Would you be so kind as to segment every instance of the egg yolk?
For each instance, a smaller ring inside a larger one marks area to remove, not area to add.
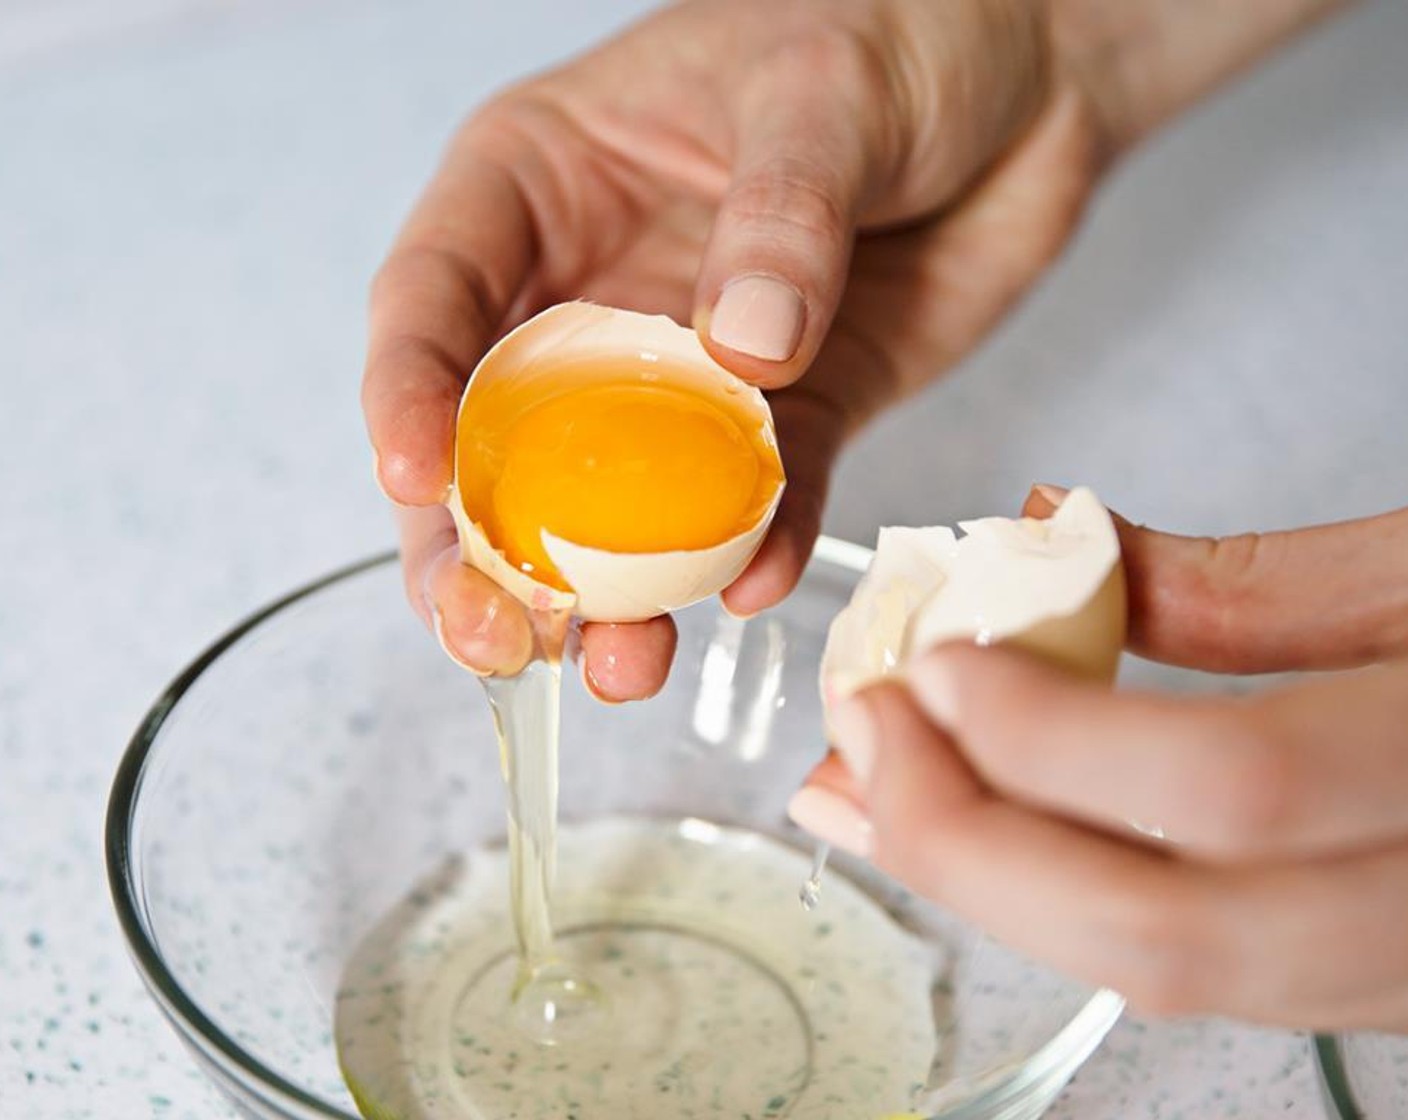
[[[467,509],[509,561],[541,582],[571,590],[543,547],[543,531],[582,546],[620,553],[650,553],[701,549],[720,544],[751,526],[771,499],[780,478],[775,452],[724,404],[681,387],[640,380],[586,384],[549,394],[489,428],[503,427],[486,441],[495,445],[481,458],[479,484],[469,489],[479,494],[478,508]]]

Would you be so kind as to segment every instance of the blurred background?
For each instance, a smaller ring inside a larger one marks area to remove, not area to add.
[[[105,788],[125,738],[163,682],[221,628],[292,585],[392,542],[389,519],[374,485],[357,402],[367,280],[456,121],[490,89],[604,36],[649,4],[627,0],[458,0],[0,0],[0,679],[0,1101],[25,1100],[29,1116],[213,1115],[214,1105],[137,989],[108,910],[98,846]],[[835,489],[828,530],[868,543],[877,526],[1014,510],[1031,481],[1087,482],[1132,518],[1191,533],[1274,527],[1363,514],[1408,502],[1408,6],[1385,0],[1364,4],[1160,135],[1113,174],[1068,258],[982,351],[911,407],[880,422],[848,455]],[[1249,1069],[1267,1116],[1314,1093],[1302,1050],[1278,1035],[1169,1033],[1164,1069],[1193,1096],[1225,1090],[1215,1070]],[[1135,1026],[1104,1057],[1145,1044]]]

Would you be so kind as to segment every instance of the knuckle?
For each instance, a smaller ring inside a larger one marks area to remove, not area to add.
[[[1274,847],[1296,828],[1305,798],[1304,783],[1294,751],[1248,709],[1218,706],[1196,711],[1182,726],[1181,751],[1160,796],[1157,822],[1170,843],[1206,859],[1242,858]]]
[[[441,304],[447,301],[444,292],[449,291],[454,305],[467,311],[473,320],[465,325],[481,337],[498,325],[491,310],[507,302],[507,294],[499,291],[481,263],[445,244],[432,245],[412,241],[394,248],[373,275],[370,290],[371,307],[414,306],[417,302]]]
[[[851,219],[843,206],[831,172],[798,156],[777,156],[733,191],[729,206],[734,220],[745,227],[762,227],[770,239],[788,247],[820,240],[831,246],[840,246],[846,241]]]
[[[451,141],[451,150],[478,147],[486,140],[512,141],[529,135],[549,109],[551,101],[546,88],[550,83],[550,76],[531,78],[502,90],[464,116],[455,131]]]
[[[1188,890],[1156,890],[1132,884],[1115,895],[1104,933],[1116,952],[1113,984],[1136,1008],[1155,1015],[1170,1016],[1194,1013],[1206,1006],[1209,986],[1220,973],[1219,952],[1210,940],[1208,923],[1203,920],[1203,908]]]
[[[1256,533],[1244,533],[1227,537],[1211,539],[1208,548],[1209,570],[1219,581],[1235,585],[1245,581],[1257,568],[1262,556],[1265,538]]]
[[[1199,543],[1202,549],[1201,562],[1193,566],[1175,590],[1183,608],[1190,615],[1192,632],[1197,635],[1200,657],[1213,669],[1235,669],[1239,667],[1227,652],[1242,644],[1257,607],[1258,592],[1263,583],[1262,577],[1273,560],[1268,553],[1267,538],[1254,532],[1222,538],[1204,538]]]
[[[895,43],[905,37],[898,27],[888,27],[885,34],[864,34],[858,29],[832,25],[809,29],[784,41],[768,61],[760,94],[775,97],[775,91],[823,90],[848,121],[859,122],[859,140],[867,150],[867,161],[872,167],[888,169],[884,179],[893,179],[911,143],[910,122],[922,119],[915,110],[911,87],[914,67],[906,61],[904,50]]]
[[[407,280],[411,262],[408,258],[408,249],[395,248],[373,273],[369,286],[369,301],[373,308],[383,304],[396,295]]]
[[[874,44],[855,28],[828,25],[809,29],[787,40],[778,48],[770,70],[784,82],[796,76],[805,78],[809,82],[819,82],[828,88],[848,91],[857,94],[887,89],[890,81],[886,61]]]
[[[1216,750],[1203,793],[1208,809],[1205,817],[1211,834],[1203,839],[1225,853],[1242,855],[1271,847],[1295,830],[1304,800],[1304,783],[1294,749],[1259,721],[1243,715],[1239,718],[1228,714],[1215,722]]]
[[[428,388],[438,385],[430,378],[443,376],[453,379],[457,382],[468,374],[463,356],[436,338],[414,333],[397,333],[386,337],[377,347],[374,355],[379,367],[400,372],[412,372],[417,380],[413,384]],[[408,415],[410,406],[403,406],[402,421]]]

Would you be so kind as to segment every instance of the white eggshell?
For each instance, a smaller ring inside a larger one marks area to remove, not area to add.
[[[784,483],[780,481],[769,505],[752,525],[729,540],[706,549],[652,553],[617,553],[589,547],[543,532],[544,548],[575,593],[544,585],[510,563],[466,511],[460,495],[457,457],[456,476],[447,501],[458,530],[463,562],[480,569],[531,609],[570,609],[584,621],[636,622],[677,609],[721,591],[740,574],[760,545],[779,503]],[[706,398],[727,399],[731,409],[755,417],[765,445],[776,455],[776,441],[771,412],[762,393],[714,362],[693,331],[666,318],[574,301],[549,308],[510,332],[483,357],[467,384],[460,406],[462,412],[477,392],[496,380],[511,378],[528,394],[539,380],[548,385],[560,379],[563,362],[620,356],[650,360],[668,359],[660,380],[688,388]]]
[[[497,584],[531,609],[537,611],[575,610],[578,596],[539,582],[510,563],[501,551],[492,545],[480,525],[469,518],[455,486],[447,503],[456,526],[462,562],[485,573]]]
[[[950,529],[881,529],[873,564],[830,629],[822,663],[823,692],[828,704],[871,682],[901,670],[908,659],[941,642],[960,639],[1015,645],[1082,675],[1106,682],[1113,679],[1125,637],[1127,608],[1118,537],[1108,512],[1089,489],[1073,489],[1052,517],[1045,520],[992,518],[960,523],[965,535],[958,539]]]
[[[959,541],[955,533],[949,527],[881,527],[872,561],[854,591],[849,606],[837,615],[830,627],[823,657],[822,681],[829,694],[844,695],[898,668],[904,658],[905,642],[911,618],[944,582]]]
[[[545,532],[543,536],[546,551],[565,578],[578,591],[577,614],[585,620],[640,621],[686,606],[720,592],[740,575],[759,547],[781,495],[780,488],[766,512],[750,529],[717,546],[702,550],[635,554],[617,553],[584,547]]]

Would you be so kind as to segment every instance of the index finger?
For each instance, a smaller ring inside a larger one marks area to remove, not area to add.
[[[456,139],[395,242],[372,287],[368,352],[362,387],[362,406],[375,453],[378,482],[390,499],[405,505],[427,505],[442,501],[452,478],[454,426],[461,390],[472,369],[499,330],[536,254],[536,241],[529,205],[513,169],[512,140],[487,125],[470,125]]]
[[[1187,537],[1151,530],[1112,513],[1119,536],[1129,593],[1130,649],[1155,660],[1212,671],[1250,673],[1354,667],[1408,654],[1408,585],[1403,557],[1408,556],[1408,512],[1407,508],[1369,517],[1301,529],[1221,538]],[[1061,496],[1048,487],[1036,487],[1026,500],[1023,515],[1041,518],[1052,514]]]

